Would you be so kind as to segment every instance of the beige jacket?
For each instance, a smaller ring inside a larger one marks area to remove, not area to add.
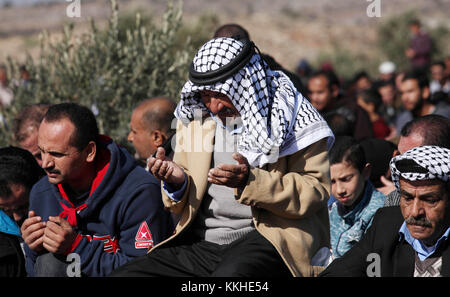
[[[323,139],[292,155],[280,158],[276,163],[266,165],[262,168],[251,168],[247,184],[240,194],[235,190],[237,202],[251,206],[254,224],[256,228],[266,239],[270,241],[279,253],[293,276],[315,276],[321,271],[321,267],[311,266],[310,260],[321,247],[330,247],[329,224],[327,205],[331,185],[329,173],[329,165],[326,139]],[[174,162],[183,167],[187,176],[188,184],[182,199],[178,202],[173,201],[162,191],[164,205],[173,212],[181,215],[174,235],[153,248],[149,252],[171,240],[186,229],[195,217],[207,188],[207,175],[210,168],[214,142],[215,122],[208,118],[201,125],[200,121],[193,121],[187,126],[178,123],[176,138],[176,149],[174,157]]]

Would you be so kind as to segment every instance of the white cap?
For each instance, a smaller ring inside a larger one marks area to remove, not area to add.
[[[379,70],[380,74],[389,74],[394,72],[396,68],[395,64],[393,62],[389,61],[384,61],[386,62],[381,63],[379,67]]]

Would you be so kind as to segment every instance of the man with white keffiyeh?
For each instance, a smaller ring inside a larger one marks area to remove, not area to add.
[[[327,206],[330,189],[328,150],[334,140],[333,134],[321,116],[293,85],[284,72],[271,70],[261,57],[255,45],[249,40],[238,41],[232,38],[215,38],[203,45],[193,59],[188,79],[181,92],[181,99],[174,114],[177,118],[176,147],[173,162],[164,158],[164,149],[159,147],[155,158],[149,158],[148,165],[153,175],[162,181],[163,200],[166,208],[181,215],[175,234],[163,243],[150,250],[148,255],[126,265],[115,272],[114,276],[240,276],[264,277],[281,276],[312,276],[321,271],[329,256],[329,224]]]
[[[332,262],[321,275],[328,276],[363,276],[367,275],[425,277],[450,276],[450,247],[448,238],[450,233],[450,149],[435,146],[418,146],[392,159],[390,165],[393,181],[401,196],[400,206],[396,206],[381,208],[375,215],[372,226],[363,238],[349,251],[341,258]],[[378,255],[378,262],[375,267],[369,259],[369,255]]]

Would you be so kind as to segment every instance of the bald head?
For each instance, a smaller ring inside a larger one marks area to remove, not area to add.
[[[450,148],[450,121],[448,118],[438,115],[432,114],[416,118],[405,125],[400,132],[400,138],[398,146],[400,153],[403,153],[417,146],[428,145],[433,145],[445,148]]]
[[[176,107],[176,103],[172,99],[164,97],[155,97],[140,102],[133,112],[130,124],[130,132],[127,139],[132,143],[136,150],[137,155],[141,159],[146,159],[153,154],[157,147],[161,146],[172,133],[171,124],[174,118],[174,111]]]
[[[163,97],[155,97],[143,101],[136,107],[135,112],[139,112],[141,115],[141,120],[143,123],[149,130],[154,129],[158,129],[162,130],[166,132],[170,129],[171,123],[174,117],[173,113],[176,107],[176,103],[169,98]]]

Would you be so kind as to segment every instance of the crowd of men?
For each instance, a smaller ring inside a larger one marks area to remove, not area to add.
[[[247,31],[237,24],[224,25],[197,51],[189,70],[189,78],[182,88],[179,103],[163,95],[138,102],[131,116],[128,140],[136,150],[134,156],[108,136],[100,134],[94,113],[87,107],[72,103],[30,105],[20,112],[13,123],[16,145],[0,149],[0,276],[63,277],[67,276],[264,277],[311,276],[450,276],[450,252],[448,236],[450,231],[450,60],[433,62],[429,37],[415,20],[410,24],[412,36],[410,46],[404,54],[411,60],[411,69],[399,73],[390,61],[380,64],[378,79],[374,79],[364,72],[358,72],[350,83],[342,81],[329,63],[314,71],[304,60],[295,73],[285,69],[267,54],[260,53]],[[367,256],[376,254],[380,264],[373,269]]]

